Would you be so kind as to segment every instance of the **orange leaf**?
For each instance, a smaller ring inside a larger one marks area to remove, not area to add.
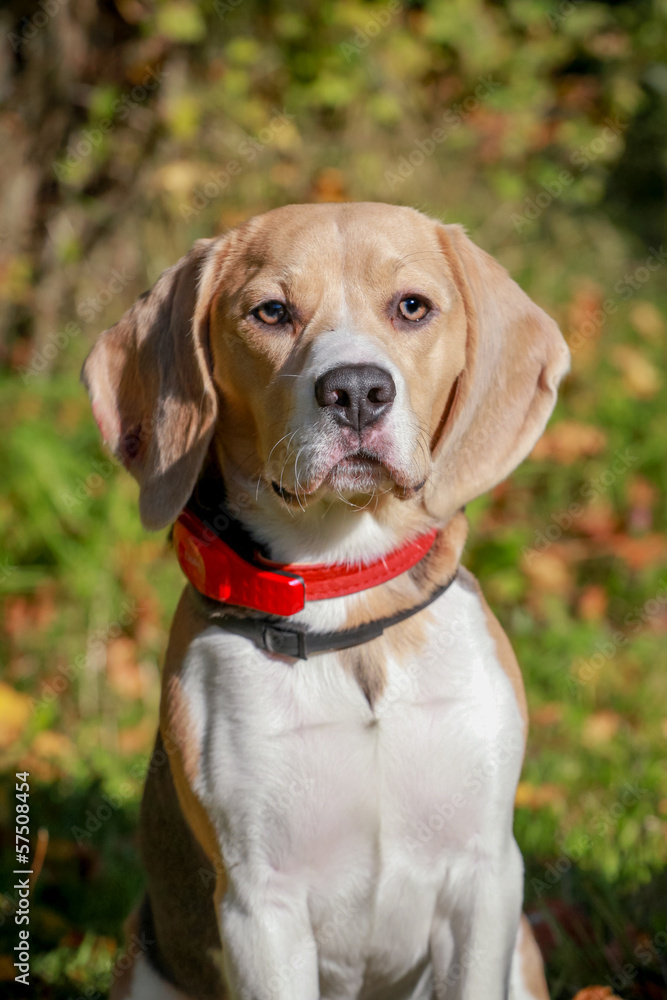
[[[121,729],[118,734],[118,743],[120,752],[128,755],[142,752],[149,753],[151,749],[155,736],[155,721],[151,718],[147,718],[138,724],[134,726]]]
[[[13,963],[15,959],[9,955],[0,955],[0,981],[6,982],[14,980],[16,975],[16,969]]]
[[[565,595],[571,591],[572,583],[570,571],[565,560],[560,552],[552,550],[541,552],[534,550],[522,558],[521,567],[535,588],[541,592]]]
[[[538,726],[550,726],[558,724],[562,720],[563,711],[562,706],[556,702],[547,703],[531,712],[530,716],[531,724]]]
[[[653,508],[657,498],[658,492],[655,486],[642,476],[636,475],[631,477],[626,486],[626,494],[630,505],[629,518],[629,528],[639,532],[644,532],[651,529],[653,522]]]
[[[337,168],[329,167],[322,170],[315,179],[312,194],[313,200],[320,202],[341,202],[347,200],[344,177],[341,171]]]
[[[582,458],[596,455],[605,450],[607,439],[605,433],[598,427],[573,421],[562,421],[547,431],[537,443],[532,453],[532,457],[539,459],[547,459],[568,465]]]
[[[23,734],[32,714],[32,704],[29,696],[19,692],[4,682],[0,682],[0,749],[7,749]]]
[[[617,995],[613,993],[611,988],[607,986],[592,986],[580,990],[572,1000],[622,1000]]]
[[[138,699],[142,697],[145,691],[145,676],[136,658],[136,643],[128,637],[120,637],[111,641],[107,647],[107,676],[110,686],[120,697],[128,699]]]
[[[617,345],[612,353],[613,360],[623,377],[624,386],[630,395],[636,398],[643,399],[651,398],[660,390],[662,382],[661,376],[651,362],[636,348],[625,345]]]
[[[600,326],[598,317],[603,297],[603,289],[597,284],[588,278],[576,291],[568,307],[568,325],[575,331],[581,328],[588,329],[587,325],[592,323],[594,328],[599,330]]]
[[[528,782],[520,782],[517,789],[515,800],[516,806],[536,810],[552,804],[562,804],[567,800],[563,789],[552,784],[546,784],[535,786]]]
[[[617,526],[617,519],[612,505],[604,500],[600,500],[585,507],[578,516],[576,520],[576,527],[582,533],[596,539],[607,539],[612,535]]]
[[[73,743],[66,734],[51,730],[45,730],[36,734],[31,744],[31,751],[38,756],[46,760],[60,760],[70,757],[76,752]]]
[[[659,341],[665,330],[665,326],[663,318],[660,312],[653,303],[646,301],[640,301],[635,304],[631,310],[629,315],[630,321],[635,330],[642,336],[649,340],[655,341]]]
[[[582,742],[585,746],[593,747],[610,742],[618,731],[622,720],[620,715],[612,711],[603,710],[593,714],[587,718],[584,724],[582,734]]]
[[[588,621],[598,621],[603,618],[606,612],[608,600],[606,592],[602,586],[591,584],[584,589],[578,601],[578,610],[581,618]]]
[[[662,534],[654,533],[640,537],[634,537],[626,535],[615,535],[610,540],[610,548],[613,554],[624,560],[631,569],[638,570],[653,565],[662,563],[667,555],[667,538]]]

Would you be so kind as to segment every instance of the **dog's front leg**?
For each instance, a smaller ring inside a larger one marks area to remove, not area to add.
[[[230,1000],[319,1000],[317,951],[305,899],[295,898],[294,889],[276,899],[276,891],[237,891],[230,883],[221,906],[220,922],[226,978],[230,989]]]
[[[491,858],[478,859],[472,880],[463,879],[456,890],[450,883],[443,892],[431,941],[435,1000],[508,1000],[511,963],[521,914],[523,891],[523,860],[515,841],[513,837],[506,851]],[[452,894],[458,896],[458,902],[452,906]]]

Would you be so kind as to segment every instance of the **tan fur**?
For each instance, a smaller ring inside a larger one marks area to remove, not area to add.
[[[196,838],[218,876],[215,893],[216,906],[226,891],[226,878],[218,838],[208,816],[199,800],[192,791],[199,768],[198,750],[192,738],[194,728],[188,716],[187,704],[182,694],[180,674],[187,649],[193,640],[209,623],[198,611],[193,600],[190,588],[186,588],[181,598],[174,618],[164,667],[160,713],[160,728],[165,746],[170,756],[170,765],[180,805]]]
[[[151,291],[143,295],[125,315],[99,338],[83,365],[82,378],[90,394],[95,416],[106,443],[140,483],[140,513],[145,527],[160,528],[174,520],[189,497],[204,460],[217,415],[217,402],[207,363],[208,311],[205,303],[201,315],[197,315],[197,288],[200,269],[213,241],[200,240],[186,257],[163,273]]]
[[[521,970],[524,984],[537,1000],[549,1000],[549,992],[545,976],[542,957],[527,917],[523,914],[521,920],[521,926],[522,936],[519,950],[521,963]]]
[[[468,530],[467,521],[463,513],[459,511],[439,533],[431,550],[414,568],[387,583],[359,594],[347,616],[345,628],[352,629],[369,622],[393,616],[428,599],[435,589],[451,580],[456,573]],[[425,643],[429,613],[426,608],[423,613],[390,627],[381,637],[356,648],[344,651],[342,657],[343,663],[357,679],[371,707],[379,699],[386,685],[386,657],[392,655],[400,662]]]
[[[83,369],[104,437],[141,483],[141,514],[147,527],[158,527],[173,520],[187,499],[213,433],[216,458],[224,474],[231,464],[250,480],[268,476],[266,462],[285,431],[280,428],[291,409],[292,376],[298,376],[313,340],[330,326],[342,280],[347,280],[348,306],[366,337],[377,340],[415,388],[410,403],[435,459],[431,476],[415,509],[445,522],[465,503],[504,477],[527,453],[553,405],[557,383],[567,367],[567,349],[554,322],[528,298],[495,261],[473,245],[459,226],[442,226],[411,209],[372,203],[284,207],[257,217],[217,241],[202,241],[96,343]],[[441,314],[419,334],[419,349],[410,349],[385,318],[386,301],[396,292],[397,274],[404,288],[420,287],[442,302]],[[248,312],[261,298],[286,297],[297,304],[295,326],[290,336],[268,336],[248,320]],[[378,498],[378,516],[396,520],[391,493]],[[354,252],[340,257],[326,247],[354,246]]]
[[[438,237],[466,313],[466,359],[450,416],[434,450],[435,473],[426,493],[426,508],[444,518],[473,497],[481,495],[506,476],[520,462],[541,432],[554,404],[558,383],[568,368],[569,352],[555,322],[536,306],[494,259],[476,246],[458,225],[439,228]]]
[[[275,479],[289,491],[302,489],[305,504],[322,484],[298,483],[297,464],[282,441],[293,406],[293,391],[317,338],[331,331],[342,308],[341,287],[356,328],[402,373],[419,434],[413,470],[387,472],[375,497],[374,518],[398,543],[436,525],[441,531],[433,551],[413,570],[350,601],[347,629],[421,603],[456,572],[467,529],[461,507],[508,475],[531,449],[553,406],[558,381],[567,369],[567,348],[554,322],[517,287],[502,267],[472,243],[459,226],[444,226],[409,208],[367,203],[286,206],[253,219],[221,238],[200,242],[95,343],[82,371],[104,439],[140,483],[140,513],[146,527],[158,530],[173,521],[186,503],[207,460],[217,466],[233,506],[251,483],[270,492]],[[199,996],[218,997],[214,954],[220,950],[214,913],[227,886],[216,833],[193,789],[200,764],[180,675],[188,647],[207,622],[186,590],[175,616],[166,662],[155,762],[165,748],[168,764],[149,771],[142,813],[144,856],[160,939],[152,960],[176,981],[185,973],[169,966],[170,956],[199,983]],[[371,706],[385,690],[387,657],[399,660],[425,645],[428,609],[372,642],[340,654],[341,665],[353,673]],[[526,704],[521,676],[508,640],[470,575],[459,569],[460,578],[479,593],[499,659],[513,687],[526,728]],[[417,292],[438,304],[428,324],[406,333],[388,308],[396,295]],[[276,298],[290,303],[293,324],[279,335],[259,328],[250,315],[259,302]],[[524,972],[537,997],[548,997],[536,945],[528,927],[523,939]],[[207,942],[207,958],[199,970],[195,945],[181,940],[179,920]],[[198,883],[197,865],[206,862],[218,874],[214,897]],[[154,842],[175,868],[164,877]],[[172,914],[170,893],[173,883],[181,894]],[[120,977],[114,987],[120,1000],[128,984]],[[154,919],[149,903],[143,920]]]

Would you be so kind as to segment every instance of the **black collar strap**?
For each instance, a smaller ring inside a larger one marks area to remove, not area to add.
[[[434,590],[426,600],[417,605],[392,615],[349,629],[321,633],[293,623],[285,624],[289,619],[274,617],[239,617],[223,616],[216,610],[211,613],[211,607],[225,607],[210,599],[197,594],[205,604],[212,624],[225,631],[249,638],[260,650],[304,660],[314,655],[350,648],[370,641],[382,635],[385,630],[402,622],[422,611],[446,592],[456,578],[455,573],[448,582]]]

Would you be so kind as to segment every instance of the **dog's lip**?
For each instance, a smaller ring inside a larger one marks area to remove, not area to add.
[[[345,456],[333,465],[325,477],[325,479],[329,478],[333,473],[342,468],[353,467],[361,467],[370,471],[385,471],[390,474],[390,471],[385,463],[377,457],[360,450],[350,455]]]
[[[398,471],[394,469],[377,456],[360,449],[352,454],[346,455],[333,464],[330,468],[308,487],[300,487],[298,492],[287,489],[282,483],[272,480],[271,485],[275,493],[285,502],[289,504],[299,503],[301,498],[306,499],[319,491],[325,484],[330,481],[337,471],[351,471],[359,470],[380,477],[384,474],[394,483],[394,488],[391,492],[403,499],[413,496],[420,492],[426,482],[426,478],[415,484],[406,483]]]
[[[276,494],[283,500],[288,503],[293,503],[297,502],[297,495],[294,493],[289,491],[280,484],[274,480],[272,480],[271,485]]]

